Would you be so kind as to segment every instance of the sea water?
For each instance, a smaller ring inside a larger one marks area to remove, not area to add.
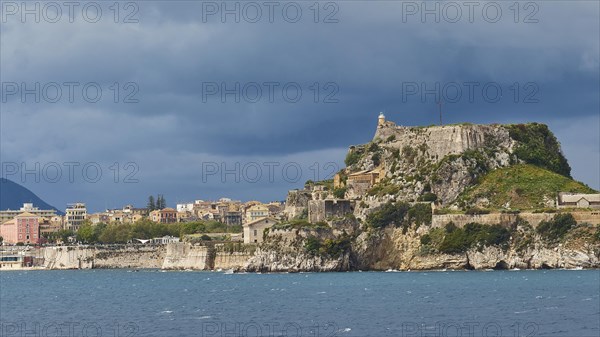
[[[302,273],[286,274],[234,274],[223,272],[167,272],[156,270],[75,270],[71,271],[0,271],[0,336],[325,336],[600,336],[600,270],[488,271]]]

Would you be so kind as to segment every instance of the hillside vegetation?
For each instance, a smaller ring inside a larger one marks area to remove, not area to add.
[[[519,143],[513,152],[517,158],[527,163],[542,167],[565,176],[570,177],[571,168],[561,150],[560,144],[554,135],[545,124],[531,123],[527,124],[514,124],[505,126],[509,131],[510,137]]]
[[[459,203],[470,205],[483,202],[482,206],[494,209],[506,208],[519,209],[532,209],[545,207],[545,201],[554,199],[558,191],[564,192],[595,193],[595,191],[587,186],[568,177],[537,166],[526,164],[521,164],[495,170],[481,177],[478,184],[465,190],[459,198]]]

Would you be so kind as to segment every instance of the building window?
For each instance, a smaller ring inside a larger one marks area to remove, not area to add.
[[[254,232],[254,236],[255,236],[259,235],[257,233],[257,231],[255,228]]]

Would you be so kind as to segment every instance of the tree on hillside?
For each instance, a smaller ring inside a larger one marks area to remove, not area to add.
[[[148,203],[147,205],[148,211],[152,211],[156,209],[156,205],[155,203],[154,196],[150,195],[148,198]]]
[[[156,206],[157,209],[162,209],[166,208],[166,202],[163,195],[161,194],[160,193],[157,197],[157,201]]]

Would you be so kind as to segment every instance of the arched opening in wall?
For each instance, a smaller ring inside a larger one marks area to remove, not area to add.
[[[498,262],[493,269],[496,270],[507,270],[508,268],[508,264],[503,260],[502,260]]]

